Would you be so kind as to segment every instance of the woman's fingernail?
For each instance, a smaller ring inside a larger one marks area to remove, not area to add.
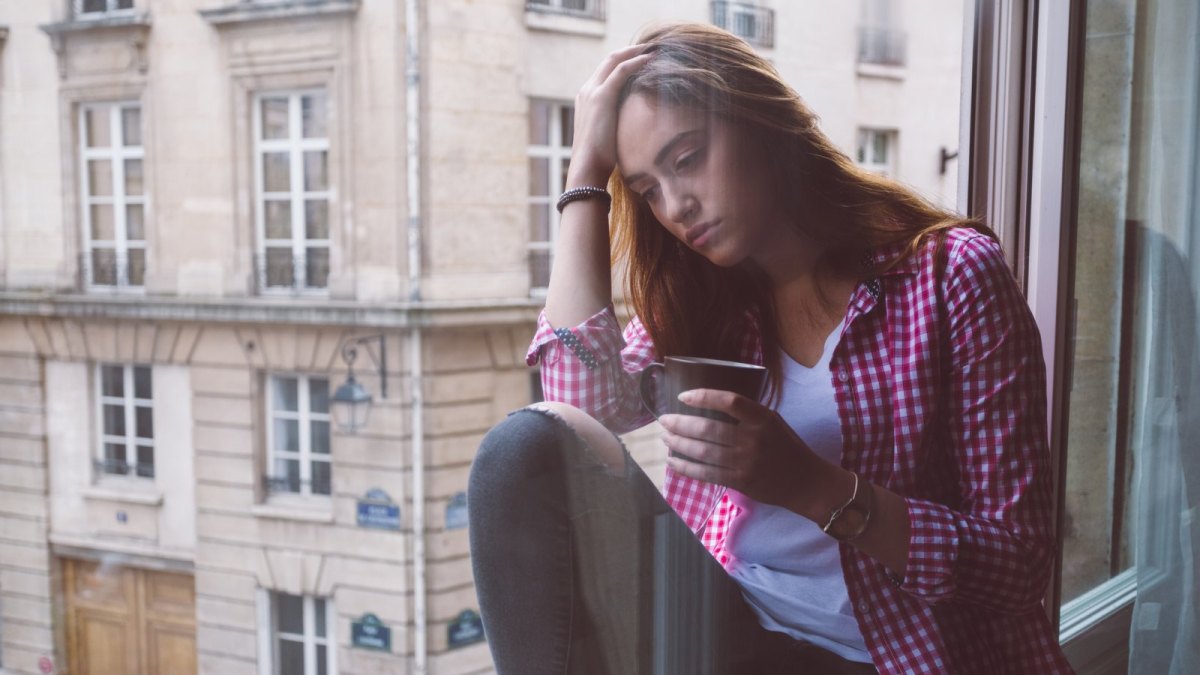
[[[684,403],[690,403],[695,397],[694,392],[690,391],[685,391],[679,394],[677,399]]]

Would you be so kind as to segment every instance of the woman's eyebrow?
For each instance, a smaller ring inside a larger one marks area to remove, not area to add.
[[[654,165],[661,166],[676,146],[686,140],[688,140],[694,135],[699,134],[705,131],[704,127],[699,127],[680,132],[673,137],[662,147],[656,155],[654,161]],[[641,179],[646,177],[644,173],[636,173],[625,177],[626,184],[631,184],[636,182]]]

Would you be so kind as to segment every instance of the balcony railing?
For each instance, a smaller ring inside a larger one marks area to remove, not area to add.
[[[305,486],[310,487],[310,494],[328,495],[332,492],[329,478],[327,477],[321,479],[305,481],[293,476],[263,476],[263,483],[266,493],[300,493]]]
[[[102,287],[116,289],[141,289],[144,281],[144,251],[140,249],[132,249],[138,256],[132,261],[127,253],[118,253],[115,249],[105,249],[97,248],[79,255],[78,273],[79,277],[79,287],[83,289]]]
[[[714,0],[711,5],[713,24],[742,38],[751,44],[764,47],[774,47],[774,9],[740,2],[731,2],[720,0]]]
[[[112,458],[95,458],[93,462],[94,470],[98,473],[114,475],[132,475],[145,478],[154,478],[154,467],[153,463],[136,462],[130,463],[122,459]]]
[[[858,57],[859,63],[898,66],[906,64],[906,33],[902,31],[884,28],[864,27],[859,27],[859,46]]]
[[[605,4],[604,0],[526,0],[526,10],[568,15],[594,19],[605,19]]]
[[[303,291],[319,291],[326,289],[328,277],[328,256],[292,255],[276,255],[258,254],[255,258],[255,273],[258,292]],[[326,253],[328,249],[315,249]]]

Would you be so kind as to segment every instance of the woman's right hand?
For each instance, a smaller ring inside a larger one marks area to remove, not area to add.
[[[573,148],[565,187],[568,189],[585,185],[604,186],[616,165],[616,139],[617,105],[620,90],[628,78],[653,56],[644,52],[646,45],[638,44],[617,50],[607,56],[581,88],[575,99]]]

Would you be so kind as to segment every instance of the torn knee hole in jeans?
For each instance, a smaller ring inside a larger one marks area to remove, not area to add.
[[[608,465],[603,459],[566,419],[554,410],[540,407],[530,406],[507,413],[507,418],[524,412],[528,412],[541,415],[554,421],[569,432],[587,458],[595,462],[597,466],[603,468],[611,475],[620,477],[628,474],[632,460],[622,440],[615,434],[611,434],[620,448],[624,463],[623,467],[619,471]]]

